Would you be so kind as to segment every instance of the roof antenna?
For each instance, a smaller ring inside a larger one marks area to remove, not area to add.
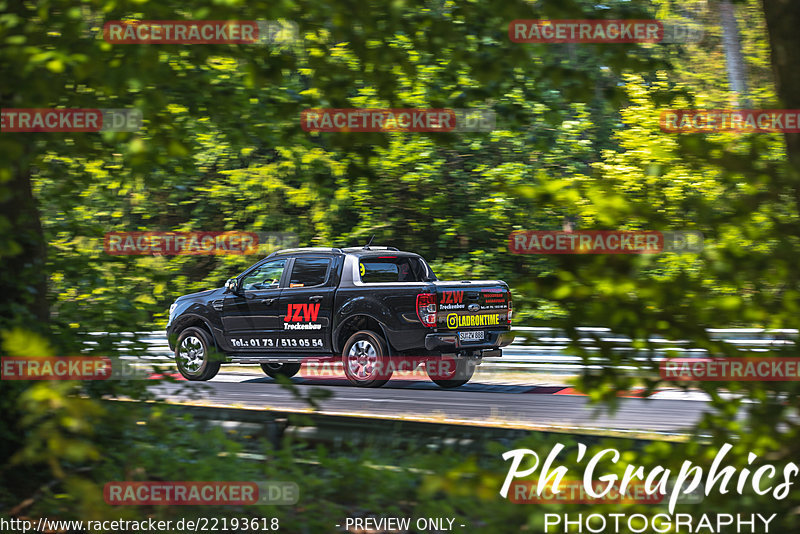
[[[370,238],[368,242],[363,248],[363,250],[370,250],[370,248],[369,247],[373,240],[375,236],[374,233]]]

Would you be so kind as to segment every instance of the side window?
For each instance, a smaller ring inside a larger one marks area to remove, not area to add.
[[[360,271],[361,281],[367,283],[394,282],[398,282],[399,270],[397,263],[383,262],[361,261],[359,267]]]
[[[327,258],[296,258],[292,270],[290,278],[289,287],[305,287],[316,286],[324,284],[326,280],[331,260]]]
[[[401,257],[370,257],[361,259],[359,263],[359,273],[362,282],[367,283],[402,282],[418,282],[423,280],[425,275],[424,265],[420,261],[415,258]]]
[[[251,272],[242,279],[242,290],[255,290],[277,288],[280,282],[283,271],[287,261],[286,259],[280,259],[263,264],[255,270]]]

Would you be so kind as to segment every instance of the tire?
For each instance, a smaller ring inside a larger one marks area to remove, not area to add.
[[[262,370],[269,376],[275,378],[280,375],[287,377],[291,377],[297,374],[301,367],[301,363],[262,363],[261,366]]]
[[[357,332],[350,337],[344,345],[342,357],[345,375],[352,384],[362,387],[380,387],[391,379],[393,371],[390,367],[390,359],[387,344],[379,334],[369,330],[363,330]]]
[[[181,375],[189,381],[206,381],[216,376],[219,371],[222,362],[216,351],[212,336],[205,330],[198,327],[189,327],[180,332],[176,345],[175,352],[176,364]]]
[[[426,364],[426,372],[432,381],[442,388],[447,389],[455,388],[464,385],[472,378],[476,366],[473,362],[466,359],[459,359],[446,358],[439,360],[429,360]]]

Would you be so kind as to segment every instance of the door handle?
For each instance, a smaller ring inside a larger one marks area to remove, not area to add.
[[[275,300],[274,298],[269,298],[267,299],[262,299],[260,302],[267,305],[271,305]]]
[[[314,296],[310,296],[308,300],[315,301],[315,302],[323,299],[324,297],[321,295],[318,295]]]

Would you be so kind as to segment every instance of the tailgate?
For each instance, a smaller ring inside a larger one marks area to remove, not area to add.
[[[507,327],[509,323],[510,295],[507,287],[503,282],[495,281],[483,281],[479,282],[435,282],[437,290],[437,327],[442,330],[477,330]]]

